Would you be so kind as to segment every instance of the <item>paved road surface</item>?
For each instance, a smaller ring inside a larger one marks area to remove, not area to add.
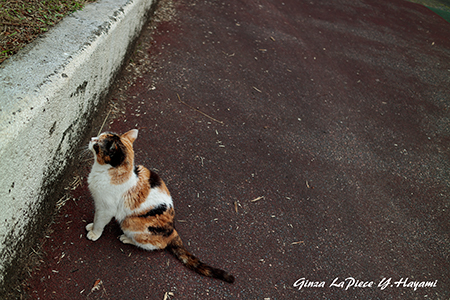
[[[43,247],[46,255],[30,281],[28,290],[33,299],[164,299],[165,295],[172,299],[450,299],[449,185],[450,25],[422,6],[404,1],[331,1],[265,0],[181,1],[161,1],[157,19],[145,29],[132,58],[110,98],[111,106],[102,108],[104,117],[113,106],[105,129],[120,132],[133,128],[141,129],[136,146],[136,161],[158,171],[166,182],[174,198],[177,215],[176,227],[191,251],[207,263],[230,271],[237,278],[234,285],[202,277],[186,269],[167,252],[147,252],[119,242],[120,228],[113,221],[96,243],[86,240],[84,226],[93,219],[93,204],[85,183],[91,161],[81,161],[77,175],[83,178],[57,217]],[[302,278],[323,287],[292,286]],[[352,277],[365,287],[347,287]],[[426,282],[434,287],[413,287],[414,282]],[[97,291],[90,291],[98,279],[102,281]]]

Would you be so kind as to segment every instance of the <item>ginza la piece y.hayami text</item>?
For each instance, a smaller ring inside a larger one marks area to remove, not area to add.
[[[415,291],[419,288],[435,288],[437,285],[437,280],[433,281],[410,281],[409,278],[402,278],[396,281],[392,281],[392,278],[384,278],[380,280],[377,284],[373,281],[365,281],[356,279],[352,277],[348,277],[343,280],[339,279],[337,276],[328,286],[325,281],[311,281],[304,278],[300,278],[292,285],[300,290],[304,288],[323,288],[327,286],[330,288],[338,288],[342,289],[347,290],[351,288],[371,288],[375,287],[383,290],[389,287],[404,288],[413,288]]]

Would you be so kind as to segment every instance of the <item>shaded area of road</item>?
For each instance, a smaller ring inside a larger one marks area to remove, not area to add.
[[[166,296],[172,299],[421,299],[449,299],[449,291],[449,148],[450,25],[422,6],[404,1],[318,1],[276,0],[228,1],[180,1],[176,3],[161,1],[156,20],[144,30],[133,56],[111,96],[111,113],[105,129],[120,132],[133,128],[141,129],[136,146],[136,161],[158,171],[173,194],[177,216],[176,227],[190,250],[207,263],[230,271],[237,278],[234,285],[202,277],[188,270],[166,252],[147,252],[119,242],[120,229],[116,223],[109,224],[101,238],[96,243],[86,240],[84,226],[93,219],[93,204],[87,189],[86,179],[91,161],[80,161],[80,184],[74,183],[70,198],[62,208],[43,246],[46,254],[29,283],[29,293],[33,299],[162,299]],[[292,286],[301,278],[317,283],[320,287]],[[367,287],[346,288],[349,276]],[[426,282],[429,287],[408,286],[412,282]]]

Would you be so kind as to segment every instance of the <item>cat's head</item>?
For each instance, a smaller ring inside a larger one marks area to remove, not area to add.
[[[121,135],[109,132],[102,133],[97,137],[92,137],[89,144],[89,148],[94,154],[95,159],[99,164],[104,165],[108,164],[113,167],[117,167],[121,165],[126,161],[133,161],[134,157],[133,144],[138,135],[138,129],[133,129]]]

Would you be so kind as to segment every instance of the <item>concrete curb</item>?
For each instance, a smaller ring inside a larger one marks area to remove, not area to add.
[[[0,281],[4,283],[8,267],[12,264],[16,256],[25,251],[26,243],[23,239],[30,234],[27,229],[42,211],[41,207],[53,185],[57,184],[67,165],[68,158],[74,153],[79,141],[83,137],[97,106],[107,93],[126,56],[128,48],[139,34],[148,17],[155,0],[100,0],[67,17],[44,36],[29,45],[22,51],[4,63],[0,69],[0,169],[2,173],[0,179]]]

